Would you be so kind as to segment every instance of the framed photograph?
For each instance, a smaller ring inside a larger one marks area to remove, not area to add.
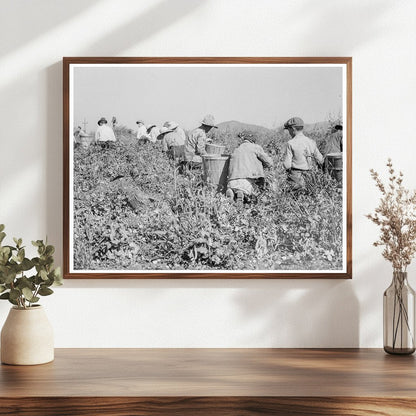
[[[63,59],[63,127],[64,205],[63,220],[64,278],[213,278],[217,279],[332,278],[352,278],[352,200],[351,173],[352,57],[279,58],[237,57],[230,58],[72,57]]]

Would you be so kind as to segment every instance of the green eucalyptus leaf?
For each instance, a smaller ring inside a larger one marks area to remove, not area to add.
[[[54,246],[50,245],[47,245],[45,251],[45,255],[50,256],[54,254],[55,250]]]
[[[14,305],[19,306],[18,301],[14,299],[9,298],[9,300],[8,298],[9,302],[13,304]]]
[[[0,248],[0,265],[4,265],[8,262],[10,255],[11,251],[9,247],[5,246]]]
[[[3,232],[0,232],[0,243],[3,241],[6,236],[7,235]]]
[[[17,250],[16,247],[8,245],[4,245],[3,247],[7,247],[8,248],[12,251],[16,251]]]
[[[63,283],[63,279],[60,266],[59,268],[58,266],[57,268],[55,268],[53,272],[54,274],[54,281],[55,285],[62,285]]]
[[[4,224],[0,224],[0,232],[3,232],[5,228],[5,225]]]
[[[24,287],[22,290],[22,292],[25,298],[30,302],[32,302],[33,296],[34,298],[32,290],[27,287]]]
[[[32,245],[36,246],[37,247],[41,246],[42,244],[43,246],[43,241],[41,240],[35,240],[37,241],[32,241]]]
[[[7,293],[3,293],[0,295],[0,299],[7,299],[7,301],[10,297],[10,292],[5,292]]]
[[[14,288],[10,290],[10,299],[12,300],[16,300],[20,297],[22,293],[19,289],[15,288]]]
[[[34,276],[34,283],[37,285],[42,284],[44,283],[43,279],[39,276],[41,275],[36,274],[38,275]]]
[[[28,258],[24,258],[20,264],[22,271],[26,271],[30,270],[34,267],[34,263],[29,259]]]
[[[31,291],[35,290],[36,287],[34,283],[29,280],[26,276],[23,276],[18,279],[17,287],[22,290],[25,288],[29,288]]]
[[[42,280],[44,281],[48,280],[48,275],[46,271],[47,270],[41,269],[43,270],[40,270],[39,274]]]
[[[3,280],[2,284],[12,284],[15,279],[16,275],[17,274],[12,271],[7,271],[9,272],[5,274],[2,280]]]
[[[24,259],[25,257],[25,251],[22,247],[21,250],[20,248],[17,254],[17,257],[20,264]]]
[[[2,293],[6,290],[8,289],[3,285],[0,285],[0,293]]]
[[[9,246],[4,246],[0,248],[0,253],[8,256],[9,255],[11,251]]]
[[[46,296],[50,295],[54,293],[53,290],[48,287],[44,286],[43,286],[39,289],[38,294],[42,296]]]

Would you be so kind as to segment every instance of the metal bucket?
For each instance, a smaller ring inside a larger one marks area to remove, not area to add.
[[[330,176],[337,180],[338,183],[342,185],[343,171],[343,156],[342,152],[338,153],[330,153],[326,156],[325,161],[325,167]]]
[[[212,186],[216,188],[217,191],[225,193],[227,185],[227,181],[229,165],[230,157],[229,155],[215,155],[210,154],[202,156],[203,174],[203,179],[205,183]]]
[[[222,155],[225,151],[225,146],[221,145],[211,144],[213,143],[210,143],[206,144],[206,152],[209,154]]]

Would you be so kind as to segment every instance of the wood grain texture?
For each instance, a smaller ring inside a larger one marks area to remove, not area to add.
[[[63,267],[64,278],[73,279],[189,279],[273,279],[279,278],[290,279],[300,278],[305,279],[348,279],[352,278],[352,57],[347,57],[63,57],[63,118],[64,122],[63,135]],[[282,270],[274,273],[260,273],[255,271],[228,273],[210,273],[180,272],[174,271],[167,273],[149,273],[143,272],[135,273],[89,273],[79,272],[71,273],[69,269],[70,236],[69,229],[69,168],[69,142],[70,138],[69,113],[69,68],[71,64],[144,64],[148,63],[169,64],[294,64],[345,64],[347,69],[347,83],[346,87],[347,115],[345,122],[347,126],[347,143],[343,145],[348,150],[346,164],[347,173],[346,230],[347,237],[346,254],[346,272],[326,274],[313,272],[309,273],[288,273]]]
[[[297,415],[416,415],[416,362],[413,356],[396,357],[387,355],[380,349],[142,349],[57,349],[55,361],[41,366],[15,366],[1,365],[0,370],[0,414],[37,415],[193,415]]]
[[[267,397],[221,397],[217,398],[205,397],[165,397],[161,398],[145,397],[90,397],[61,397],[55,398],[41,397],[37,398],[29,397],[23,397],[18,402],[14,399],[0,399],[0,415],[39,416],[64,416],[75,415],[90,416],[94,415],[129,416],[133,415],[140,416],[254,416],[262,415],[285,416],[379,416],[414,416],[416,412],[416,402],[412,399],[361,398],[347,397],[334,398],[320,397],[303,397],[289,398]]]

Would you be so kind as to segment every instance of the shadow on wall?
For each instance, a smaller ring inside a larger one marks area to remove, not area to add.
[[[47,205],[48,209],[47,220],[47,228],[50,241],[62,241],[62,160],[61,156],[63,151],[62,141],[63,131],[62,106],[62,61],[47,67],[47,97],[48,101],[47,108],[47,149],[48,153],[47,162]],[[166,0],[155,4],[152,8],[137,16],[133,16],[128,23],[109,33],[97,43],[81,49],[79,56],[110,56],[119,54],[128,48],[143,41],[166,27],[175,23],[186,15],[192,12],[203,4],[192,0],[177,0],[172,8],[172,1]],[[56,242],[56,259],[62,259],[62,246]]]
[[[14,51],[39,37],[44,35],[85,11],[89,8],[100,2],[100,0],[87,0],[56,1],[34,0],[24,2],[10,0],[2,3],[2,12],[0,16],[0,22],[2,33],[13,34],[7,38],[7,42],[4,41],[0,43],[0,56],[3,56],[10,52]],[[29,30],[23,30],[23,28],[29,28]],[[17,25],[20,29],[16,30]]]
[[[136,45],[160,31],[176,23],[200,7],[204,6],[204,2],[200,2],[192,0],[176,0],[173,2],[170,0],[164,0],[156,4],[138,16],[134,16],[128,23],[123,23],[123,26],[110,32],[104,37],[97,42],[81,50],[84,56],[119,56],[127,49]],[[178,42],[183,41],[178,38]]]
[[[325,51],[321,52],[318,48],[317,54],[323,54],[327,56],[331,54],[338,56],[346,50],[351,51],[361,46],[372,39],[377,35],[384,34],[386,30],[391,31],[391,27],[387,28],[380,24],[378,18],[390,10],[394,4],[389,0],[379,0],[375,6],[373,2],[329,2],[325,0],[319,0],[312,2],[302,2],[302,9],[298,11],[296,19],[298,25],[306,28],[309,34],[308,36],[312,36],[316,33],[321,33],[324,27],[330,38],[336,40],[333,43],[334,52],[328,51],[328,42],[322,43],[325,47]],[[352,26],[350,22],[354,22],[354,30],[351,30]]]
[[[320,280],[287,280],[270,282],[259,282],[261,287],[238,293],[235,297],[235,303],[241,315],[241,319],[251,330],[251,334],[244,334],[248,339],[241,339],[240,343],[244,345],[256,344],[261,345],[270,345],[274,347],[322,348],[327,347],[359,347],[359,302],[353,290],[351,281],[319,279]]]

